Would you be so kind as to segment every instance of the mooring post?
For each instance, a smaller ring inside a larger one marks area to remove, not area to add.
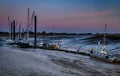
[[[21,23],[19,26],[19,41],[21,38]]]
[[[34,42],[34,48],[36,48],[37,38],[37,16],[34,16],[34,31],[35,35],[34,39],[35,37]]]
[[[15,40],[15,21],[13,19],[13,40]]]
[[[11,40],[13,40],[13,23],[11,21]]]
[[[24,28],[22,28],[22,36],[20,37],[24,38]]]

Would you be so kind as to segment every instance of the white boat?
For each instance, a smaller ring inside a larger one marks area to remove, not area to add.
[[[27,18],[28,16],[27,20],[27,24],[26,33],[27,31],[25,38],[21,38],[21,34],[20,29],[21,31],[21,25],[19,28],[19,35],[18,39],[20,40],[17,41],[17,45],[22,48],[24,48],[33,47],[34,45],[30,40],[29,36],[30,26],[31,24],[32,26],[31,22],[33,21],[34,15],[34,11],[31,19],[31,21],[30,23],[29,16],[29,12],[30,12],[28,7],[28,15]]]
[[[28,41],[24,40],[19,40],[17,43],[18,46],[22,48],[26,48],[30,47],[30,43]]]
[[[8,39],[4,41],[7,43],[5,44],[14,44],[16,42],[14,40]]]
[[[96,49],[92,49],[90,50],[91,56],[97,56],[103,58],[107,58],[108,56],[107,52],[106,49],[107,51],[106,47],[101,45],[99,41],[98,44],[98,45]]]
[[[117,57],[112,57],[111,55],[106,52],[106,47],[105,49],[102,45],[100,49],[98,46],[98,48],[94,50],[95,49],[91,49],[90,52],[90,57],[92,57],[106,61],[110,62],[114,62],[116,58]]]
[[[104,40],[104,44],[102,44],[99,42],[98,41],[98,45],[96,49],[91,49],[90,52],[90,56],[95,58],[104,60],[110,62],[112,62],[116,60],[116,57],[113,57],[109,54],[108,53],[105,45],[106,37],[106,31],[107,25],[105,25],[105,29]]]

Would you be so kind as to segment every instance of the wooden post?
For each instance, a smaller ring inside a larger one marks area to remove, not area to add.
[[[35,37],[34,44],[34,48],[36,48],[37,38],[37,16],[34,16],[34,29]]]
[[[10,17],[8,15],[8,19],[9,31],[9,38],[11,38],[11,26]]]
[[[21,38],[21,23],[19,26],[19,41]]]
[[[26,37],[24,36],[25,32],[24,33],[24,28],[22,28],[22,38]]]
[[[11,40],[13,40],[13,23],[11,21]]]
[[[15,21],[13,19],[13,40],[15,40]]]

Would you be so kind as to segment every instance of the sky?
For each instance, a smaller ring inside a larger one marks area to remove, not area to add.
[[[27,9],[30,8],[30,19],[32,15],[32,13],[34,10],[37,17],[37,30],[40,32],[44,31],[49,32],[56,32],[79,33],[89,33],[87,32],[93,33],[104,32],[104,25],[107,24],[107,32],[120,33],[120,0],[0,0],[0,31],[9,31],[8,18],[9,15],[10,17],[10,21],[14,20],[17,21],[17,30],[20,23],[22,26],[22,28],[26,28],[27,24]],[[53,27],[54,25],[54,29]]]

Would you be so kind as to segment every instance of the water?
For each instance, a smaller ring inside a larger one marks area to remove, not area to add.
[[[81,48],[81,50],[83,50],[87,51],[91,49],[92,48],[96,49],[96,48],[98,45],[98,41],[102,41],[104,39],[102,38],[98,38],[94,39],[93,37],[94,36],[90,36],[88,35],[86,36],[71,36],[59,37],[55,37],[54,40],[58,40],[59,41],[60,40],[62,42],[59,42],[61,45],[69,48],[76,49],[77,50],[80,46]],[[108,39],[106,39],[106,44],[107,52],[113,54],[120,54],[120,39],[116,40],[118,39],[114,40],[111,40],[111,41]],[[92,37],[93,39],[91,39]]]
[[[76,49],[76,50],[80,47],[82,48],[80,50],[88,51],[89,50],[92,48],[94,48],[94,50],[97,46],[97,42],[100,41],[100,38],[98,38],[94,39],[93,36],[86,35],[88,36],[82,35],[84,36],[57,36],[53,38],[54,37],[50,36],[44,37],[44,40],[43,37],[39,36],[37,39],[37,43],[40,44],[42,44],[44,42],[53,43],[51,42],[58,43],[61,45],[63,46],[61,47],[68,47],[66,48]],[[106,45],[107,51],[108,53],[115,54],[120,54],[120,44],[119,40],[120,42],[119,38],[116,43],[115,41],[117,40],[113,40],[109,42],[109,40]],[[0,45],[1,47],[3,43],[4,44],[4,42],[2,42],[2,39],[0,39]],[[30,37],[31,42],[34,42],[34,38],[32,37]]]

